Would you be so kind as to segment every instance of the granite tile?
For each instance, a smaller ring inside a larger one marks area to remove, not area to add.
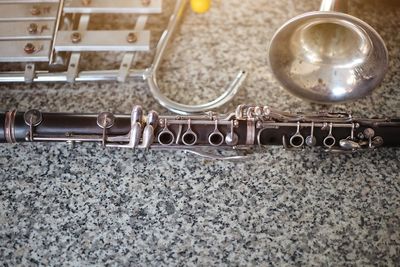
[[[35,143],[37,144],[0,145],[0,262],[5,265],[100,265],[143,266],[167,265],[302,266],[398,266],[400,259],[400,150],[389,148],[351,155],[328,154],[320,150],[291,152],[274,147],[253,155],[250,160],[238,162],[207,161],[182,152],[147,152],[118,149],[103,149],[95,144],[76,145]],[[217,111],[228,111],[242,103],[267,104],[287,110],[312,111],[323,109],[347,111],[364,116],[384,115],[400,117],[399,80],[400,59],[399,46],[400,8],[394,1],[353,0],[350,4],[350,12],[374,26],[387,43],[390,55],[390,69],[382,85],[370,96],[355,102],[328,107],[304,102],[291,96],[274,80],[266,60],[268,42],[279,25],[294,15],[318,9],[319,1],[263,0],[252,1],[216,0],[209,14],[197,15],[188,10],[160,69],[160,84],[166,95],[178,101],[194,104],[213,99],[223,92],[223,88],[242,67],[250,73],[244,87],[233,101]],[[95,112],[108,110],[128,114],[133,104],[141,104],[148,110],[152,109],[166,112],[152,97],[145,83],[138,81],[123,83],[35,84],[0,84],[0,109],[17,108],[21,110],[38,107],[44,111]],[[92,21],[95,30],[97,21],[108,21],[108,28],[131,26],[133,19],[116,16],[97,16]],[[113,66],[120,55],[105,52],[106,61],[87,55],[84,66]],[[155,30],[152,39],[153,48],[168,18],[167,13],[151,19],[149,26]],[[138,66],[145,67],[150,63],[152,54],[139,56]],[[171,12],[172,1],[165,1],[166,13]]]

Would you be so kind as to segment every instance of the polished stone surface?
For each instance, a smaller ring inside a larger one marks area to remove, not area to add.
[[[180,152],[136,152],[120,149],[103,149],[95,144],[82,144],[71,148],[64,144],[20,144],[0,146],[0,262],[10,265],[143,265],[247,265],[398,266],[400,259],[400,149],[382,149],[363,154],[345,155],[332,155],[319,151],[288,152],[276,147],[255,155],[249,161],[235,162],[208,161]],[[400,8],[394,1],[360,0],[350,2],[350,12],[372,25],[383,37],[390,52],[390,70],[383,83],[372,95],[356,102],[329,107],[306,103],[289,95],[273,78],[266,61],[267,44],[277,27],[292,16],[318,8],[320,1],[261,0],[256,1],[216,0],[211,12],[198,16],[188,10],[163,63],[160,75],[160,84],[169,97],[185,103],[198,103],[215,98],[241,68],[250,72],[245,86],[233,102],[217,111],[228,111],[242,103],[267,104],[285,110],[310,111],[330,108],[335,111],[347,111],[367,117],[383,115],[400,117],[400,34]],[[127,113],[136,102],[149,109],[165,112],[154,100],[143,82],[131,81],[126,83],[36,84],[32,85],[16,84],[0,85],[0,109],[17,109],[39,108],[45,111],[97,112],[106,110]],[[150,27],[156,29],[154,40],[160,35],[166,16],[151,19]],[[112,64],[113,55],[106,52],[107,62],[88,57],[86,65]],[[138,65],[146,66],[152,56],[141,56]],[[122,18],[112,16],[107,19],[116,24],[124,23]],[[169,12],[172,1],[165,1]]]

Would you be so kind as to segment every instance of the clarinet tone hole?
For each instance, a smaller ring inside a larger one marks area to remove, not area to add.
[[[223,143],[224,139],[223,135],[221,134],[223,133],[219,133],[218,132],[210,134],[209,139],[209,143],[214,146],[219,146]]]
[[[188,132],[184,134],[183,134],[182,138],[182,142],[186,145],[189,145],[190,146],[195,144],[197,140],[197,136],[193,133]]]
[[[290,145],[294,147],[299,147],[303,146],[304,142],[304,138],[300,135],[295,135],[290,138]]]
[[[334,137],[330,136],[329,136],[325,138],[323,142],[325,146],[330,148],[331,147],[335,144],[336,141]]]
[[[173,143],[174,141],[174,137],[172,133],[167,131],[166,131],[159,133],[158,139],[159,143],[163,145],[169,145]]]

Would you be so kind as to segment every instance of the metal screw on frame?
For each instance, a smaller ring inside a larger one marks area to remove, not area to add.
[[[31,15],[36,16],[40,15],[41,11],[39,10],[41,9],[35,6],[33,7],[32,7],[30,11]]]
[[[141,2],[143,6],[149,6],[151,4],[151,0],[142,0]]]
[[[132,32],[128,34],[127,38],[127,42],[130,43],[135,43],[137,40],[137,35],[134,33]]]
[[[36,49],[34,45],[31,43],[27,43],[24,48],[25,53],[30,54],[34,53]]]
[[[79,32],[75,32],[71,34],[71,40],[73,43],[77,43],[81,41],[81,37],[82,38],[80,33]]]
[[[30,35],[31,34],[36,34],[38,31],[38,25],[36,23],[33,23],[29,24],[29,25],[27,29]]]
[[[81,1],[83,6],[89,6],[91,4],[91,0],[83,0]]]

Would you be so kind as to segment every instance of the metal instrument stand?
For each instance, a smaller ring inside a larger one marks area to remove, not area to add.
[[[200,112],[216,108],[228,102],[234,97],[245,78],[246,73],[241,71],[221,96],[210,102],[194,106],[181,104],[171,100],[164,95],[158,85],[157,78],[157,72],[166,49],[169,43],[187,4],[188,0],[176,0],[175,6],[167,27],[158,42],[155,55],[151,66],[145,69],[136,69],[132,68],[137,52],[150,52],[150,31],[144,29],[149,15],[162,13],[162,0],[116,0],[112,1],[96,0],[44,0],[40,1],[16,0],[0,0],[0,63],[14,63],[23,65],[25,69],[16,71],[0,69],[0,82],[23,82],[27,83],[40,82],[65,82],[116,81],[123,82],[129,79],[146,80],[152,94],[161,105],[176,113],[185,114]],[[87,30],[91,14],[139,14],[133,30]],[[101,52],[112,51],[124,53],[118,69],[110,70],[80,70],[79,63],[83,52]]]

